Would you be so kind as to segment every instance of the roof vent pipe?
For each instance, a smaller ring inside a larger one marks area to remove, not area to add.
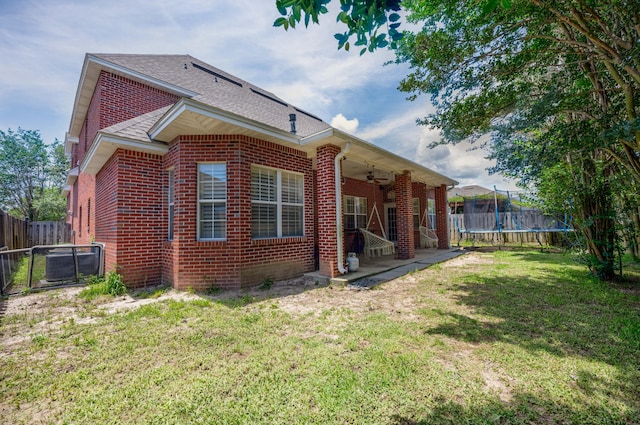
[[[290,124],[291,128],[290,132],[294,134],[296,134],[296,114],[289,114]]]

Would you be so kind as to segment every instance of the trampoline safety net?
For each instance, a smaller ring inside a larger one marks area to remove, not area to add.
[[[463,222],[456,223],[459,232],[464,233],[509,232],[561,232],[570,230],[571,220],[565,215],[561,217],[554,217],[543,214],[539,209],[535,208],[532,197],[523,192],[496,190],[488,194],[462,198],[463,210]]]

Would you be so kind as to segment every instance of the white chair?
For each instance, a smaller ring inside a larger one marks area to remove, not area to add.
[[[394,243],[365,229],[361,228],[359,230],[364,237],[364,255],[367,257],[373,257],[386,255],[390,255],[395,253]]]
[[[420,246],[423,248],[438,248],[438,240],[437,236],[434,231],[423,226],[419,226],[420,238]]]

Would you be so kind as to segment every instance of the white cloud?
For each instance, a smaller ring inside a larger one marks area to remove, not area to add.
[[[344,115],[340,113],[332,118],[331,122],[331,126],[332,126],[338,129],[346,132],[350,134],[355,134],[358,128],[359,124],[359,120],[356,118],[349,120]]]
[[[65,137],[85,53],[187,53],[274,93],[288,102],[330,121],[334,126],[422,164],[462,182],[476,173],[478,178],[488,178],[484,169],[488,164],[477,151],[472,153],[458,147],[444,146],[431,151],[425,147],[436,138],[438,133],[416,125],[415,120],[429,113],[429,102],[405,102],[395,88],[408,69],[402,66],[381,66],[393,58],[392,53],[384,50],[362,56],[356,52],[338,51],[333,34],[343,30],[332,16],[321,16],[321,24],[287,31],[271,26],[278,14],[274,1],[234,0],[111,0],[106,8],[103,0],[59,0],[55,2],[48,0],[0,0],[0,57],[4,58],[0,72],[0,129],[14,128],[40,129],[46,141]],[[340,6],[332,2],[329,6],[332,11]]]

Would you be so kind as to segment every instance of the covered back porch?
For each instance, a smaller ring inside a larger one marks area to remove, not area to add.
[[[334,279],[347,273],[345,266],[347,253],[356,252],[363,263],[377,253],[366,249],[363,229],[390,243],[393,250],[385,250],[379,254],[390,254],[394,260],[412,260],[421,246],[420,227],[431,228],[437,237],[437,249],[449,249],[446,192],[458,182],[409,160],[401,157],[351,135],[332,128],[317,135],[304,138],[303,147],[313,159],[315,172],[316,216],[316,234],[319,275]]]

